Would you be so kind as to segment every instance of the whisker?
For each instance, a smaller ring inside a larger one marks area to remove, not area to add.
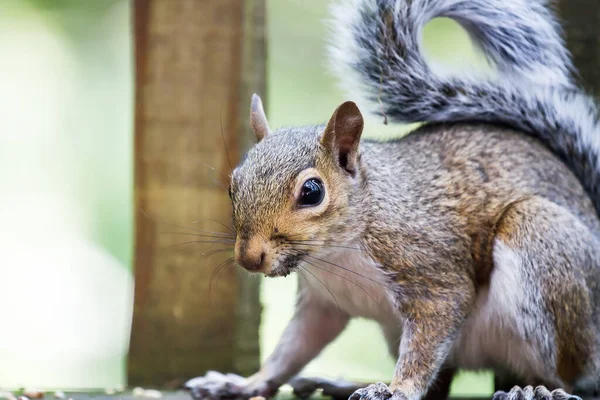
[[[216,172],[217,171],[215,167],[201,161],[196,161],[200,164],[207,167],[212,170]]]
[[[192,222],[193,223],[197,223],[203,220],[206,220],[214,222],[219,224],[222,226],[234,235],[235,235],[235,233],[232,228],[229,227],[225,224],[217,220],[209,218],[205,218],[201,219],[198,219]]]
[[[225,228],[229,231],[234,235],[235,235],[235,231],[232,228],[217,220],[212,219],[212,221],[217,223],[224,227]]]
[[[205,233],[201,234],[200,233],[182,232],[174,232],[168,231],[170,232],[159,232],[159,234],[165,234],[182,235],[200,237],[218,238],[223,239],[229,239],[233,241],[235,241],[234,237],[226,233],[214,232],[205,231]]]
[[[210,169],[216,174],[220,173],[221,174],[221,178],[224,178],[225,182],[230,182],[229,181],[229,177],[219,172],[215,167],[205,163],[201,161],[198,161],[196,162]],[[224,182],[218,181],[216,182],[223,186]],[[225,189],[227,188],[226,186]]]
[[[319,278],[306,268],[305,268],[300,265],[298,265],[299,268],[307,272],[319,282],[329,293],[332,297],[337,307],[339,311],[340,309],[339,304],[333,293],[331,291]]]
[[[318,269],[331,274],[339,277],[353,284],[362,290],[374,303],[379,304],[374,298],[364,287],[360,285],[356,282],[340,274],[335,273],[332,271],[325,269],[325,268],[312,263],[306,260],[302,261],[305,262],[310,265]]]
[[[225,271],[236,264],[235,262],[236,261],[232,259],[225,267],[220,270],[216,277],[216,282],[215,286],[218,286],[220,278]]]
[[[349,272],[375,283],[387,289],[387,285],[383,284],[380,282],[372,278],[368,277],[348,268],[344,267],[341,266],[332,262],[307,254],[306,257],[309,257],[316,260],[329,264],[333,266]]]
[[[206,252],[201,254],[201,255],[205,257],[209,257],[212,255],[220,253],[229,252],[233,251],[234,249],[230,247],[231,248],[221,249],[217,249]]]
[[[336,248],[341,248],[354,250],[365,251],[364,247],[360,246],[361,247],[355,247],[339,245],[331,244],[331,245],[326,243],[322,240],[316,239],[302,239],[297,237],[305,235],[303,234],[294,234],[292,235],[284,235],[283,238],[288,242],[292,243],[305,244],[303,243],[313,244],[317,246]]]
[[[205,233],[207,232],[214,233],[210,231],[206,231],[192,227],[188,227],[169,222],[161,218],[160,222],[173,227],[190,230],[194,232]],[[139,212],[148,218],[156,224],[158,224],[158,220],[150,215],[145,211],[140,209]],[[220,224],[227,229],[232,233],[235,233],[231,229],[221,222],[213,219],[207,219]],[[200,219],[193,222],[194,223],[200,221]],[[224,233],[223,231],[219,233]]]
[[[209,280],[209,286],[208,291],[209,299],[212,299],[211,293],[212,293],[213,282],[215,278],[218,274],[220,270],[225,268],[233,262],[234,262],[234,258],[230,257],[222,262],[215,268],[213,270],[210,275]]]
[[[233,243],[228,241],[208,240],[197,240],[195,241],[190,241],[178,243],[163,247],[162,249],[167,249],[178,246],[183,245],[199,243],[200,244],[217,244],[230,245]]]
[[[289,240],[286,242],[295,245],[312,246],[316,247],[329,248],[338,248],[352,250],[360,251],[364,251],[364,249],[346,246],[336,245],[331,245],[319,243],[310,243],[310,241],[296,240]]]

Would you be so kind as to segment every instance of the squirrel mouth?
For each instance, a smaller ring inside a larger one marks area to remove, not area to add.
[[[305,252],[300,252],[302,253],[297,253],[288,255],[282,260],[276,268],[268,272],[265,276],[270,277],[285,277],[297,270],[298,270],[300,262],[301,262],[306,254]]]
[[[288,270],[286,270],[281,268],[277,268],[277,269],[271,271],[265,274],[266,277],[270,278],[283,277],[287,277],[289,274],[293,272],[294,271]]]

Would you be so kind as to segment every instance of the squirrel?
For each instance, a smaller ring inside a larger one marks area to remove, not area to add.
[[[578,399],[574,394],[597,390],[600,383],[600,117],[595,102],[574,82],[575,71],[557,19],[546,0],[352,0],[334,4],[330,53],[332,65],[356,101],[345,101],[324,125],[270,129],[260,97],[252,96],[250,119],[257,141],[231,175],[230,187],[235,235],[235,262],[249,271],[274,278],[298,271],[298,295],[295,313],[274,351],[257,373],[248,378],[212,372],[189,381],[186,386],[196,398],[244,398],[273,395],[289,381],[298,391],[320,387],[327,393],[356,400],[446,398],[454,371],[486,369],[518,376],[524,384],[494,393],[494,399]],[[389,383],[356,384],[344,381],[304,380],[295,376],[357,316],[378,322],[397,365]],[[432,72],[420,49],[420,35],[424,24],[435,17],[448,17],[462,24],[495,68],[498,75],[480,78]],[[365,121],[357,103],[396,122],[419,122],[423,124],[398,140],[360,140]]]

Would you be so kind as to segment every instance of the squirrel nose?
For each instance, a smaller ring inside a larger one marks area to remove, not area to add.
[[[238,262],[240,265],[249,271],[259,271],[262,267],[264,263],[265,255],[264,251],[257,256],[245,254],[242,256]]]
[[[236,245],[236,262],[248,271],[255,272],[260,271],[264,266],[266,255],[261,242],[257,240],[252,240],[248,241],[240,241],[238,245]]]

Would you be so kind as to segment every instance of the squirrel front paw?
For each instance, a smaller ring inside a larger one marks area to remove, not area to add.
[[[295,396],[301,399],[309,399],[319,388],[323,397],[328,397],[334,400],[346,400],[357,390],[367,384],[366,383],[360,384],[360,383],[348,381],[340,378],[332,380],[323,378],[309,377],[295,377],[287,383],[292,387]]]
[[[394,393],[391,392],[386,384],[382,383],[375,383],[377,384],[372,384],[364,388],[356,390],[350,397],[349,400],[407,400],[407,396],[399,390],[394,391]]]
[[[581,400],[580,397],[566,393],[563,389],[557,389],[550,392],[545,386],[538,386],[534,388],[532,386],[528,386],[521,388],[518,386],[514,386],[508,393],[503,391],[497,391],[493,396],[492,400],[510,400],[514,399],[527,400]]]
[[[186,382],[184,387],[191,395],[196,400],[245,400],[259,396],[267,398],[271,397],[278,390],[270,387],[268,383],[263,381],[254,380],[250,378],[246,378],[233,374],[224,374],[210,370],[205,376],[194,378]]]

